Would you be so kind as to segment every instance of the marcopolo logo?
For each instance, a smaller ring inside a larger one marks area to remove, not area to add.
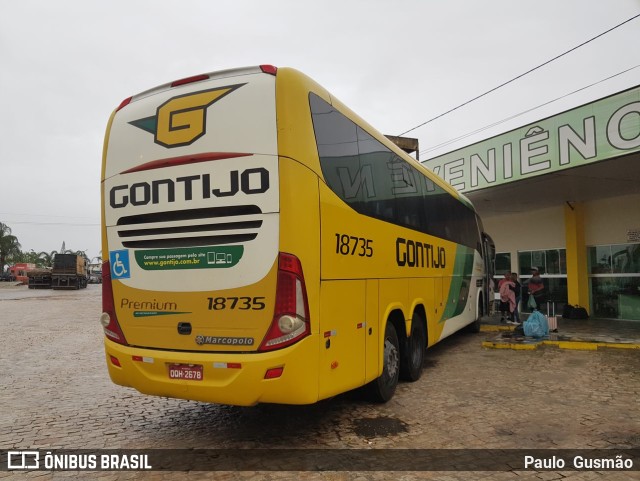
[[[196,344],[199,345],[211,344],[214,345],[237,345],[252,346],[255,342],[254,338],[246,337],[233,337],[211,336],[197,335],[195,339]]]
[[[130,124],[155,135],[155,143],[168,148],[178,147],[189,145],[206,133],[206,112],[207,108],[227,95],[245,84],[236,84],[187,94],[174,97],[159,106],[156,111],[156,115],[132,121]]]

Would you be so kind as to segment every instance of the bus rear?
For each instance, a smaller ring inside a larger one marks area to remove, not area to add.
[[[225,71],[181,80],[142,93],[124,101],[111,117],[105,139],[102,174],[103,312],[101,319],[105,334],[106,361],[112,381],[147,394],[249,406],[260,402],[311,403],[319,400],[316,376],[317,344],[311,331],[304,273],[298,257],[280,250],[280,182],[276,114],[276,78],[273,66]]]

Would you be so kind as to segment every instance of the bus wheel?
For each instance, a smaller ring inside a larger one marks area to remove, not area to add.
[[[385,332],[383,370],[382,374],[368,385],[369,396],[373,401],[382,403],[386,402],[392,398],[395,392],[398,383],[400,370],[400,351],[398,338],[396,330],[394,326],[391,322],[387,322]]]
[[[406,341],[405,349],[403,349],[400,375],[403,380],[414,382],[418,380],[421,376],[426,347],[426,338],[425,325],[421,315],[415,314],[413,319],[410,337]]]

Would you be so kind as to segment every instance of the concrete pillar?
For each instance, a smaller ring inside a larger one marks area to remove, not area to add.
[[[582,306],[589,310],[589,281],[588,274],[587,253],[585,241],[584,222],[584,207],[582,203],[578,202],[567,202],[564,208],[566,243],[566,255],[567,277],[568,300],[569,304]]]

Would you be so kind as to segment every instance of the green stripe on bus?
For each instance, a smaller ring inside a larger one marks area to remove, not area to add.
[[[443,322],[462,313],[468,300],[471,278],[473,270],[475,250],[459,245],[456,250],[453,273],[446,306],[442,318],[440,322]]]

